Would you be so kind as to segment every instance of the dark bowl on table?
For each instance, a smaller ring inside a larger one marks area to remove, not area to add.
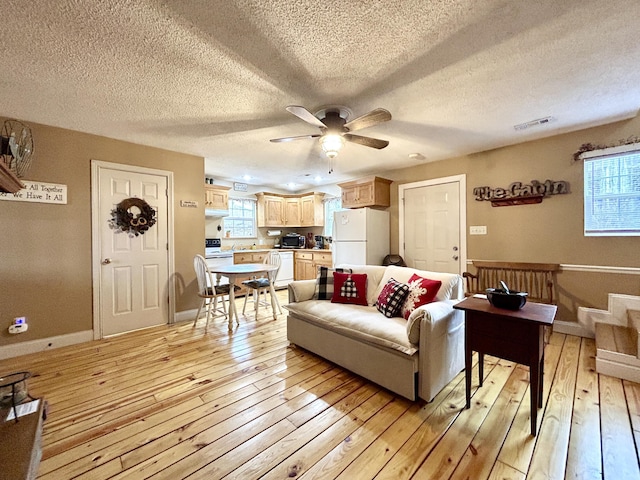
[[[486,290],[487,299],[494,307],[511,310],[519,310],[526,304],[527,296],[526,292],[509,291],[507,294],[503,289],[497,289],[491,288]]]

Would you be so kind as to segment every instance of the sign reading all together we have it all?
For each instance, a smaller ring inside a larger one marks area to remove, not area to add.
[[[67,204],[67,185],[21,180],[26,187],[15,193],[10,193],[0,192],[0,200],[6,200],[28,202],[50,203],[57,204]]]

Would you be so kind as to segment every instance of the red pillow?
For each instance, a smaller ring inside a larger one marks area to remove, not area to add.
[[[339,303],[363,305],[368,305],[366,294],[367,274],[358,274],[334,272],[334,290],[331,302],[334,303]]]
[[[405,319],[408,319],[412,312],[419,306],[433,302],[442,283],[441,281],[435,281],[421,277],[414,273],[406,284],[409,286],[409,293],[405,301],[401,311],[402,315]]]

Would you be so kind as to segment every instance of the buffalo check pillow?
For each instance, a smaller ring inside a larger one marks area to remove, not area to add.
[[[389,318],[400,316],[400,312],[403,305],[409,292],[409,287],[405,284],[397,281],[393,278],[390,278],[383,288],[377,299],[375,305],[382,314]]]
[[[351,273],[351,269],[336,268],[336,269],[320,266],[318,269],[318,273],[316,281],[315,293],[313,298],[319,300],[331,300],[334,292],[334,279],[333,274],[334,272]]]
[[[405,319],[409,319],[409,317],[414,310],[420,306],[434,301],[437,293],[442,284],[441,281],[432,280],[421,277],[416,274],[413,274],[407,283],[409,288],[409,292],[402,307],[402,315]]]

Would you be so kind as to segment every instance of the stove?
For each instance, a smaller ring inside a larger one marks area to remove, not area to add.
[[[209,259],[220,258],[233,258],[233,252],[229,250],[225,251],[221,250],[221,238],[205,238],[205,258]]]

